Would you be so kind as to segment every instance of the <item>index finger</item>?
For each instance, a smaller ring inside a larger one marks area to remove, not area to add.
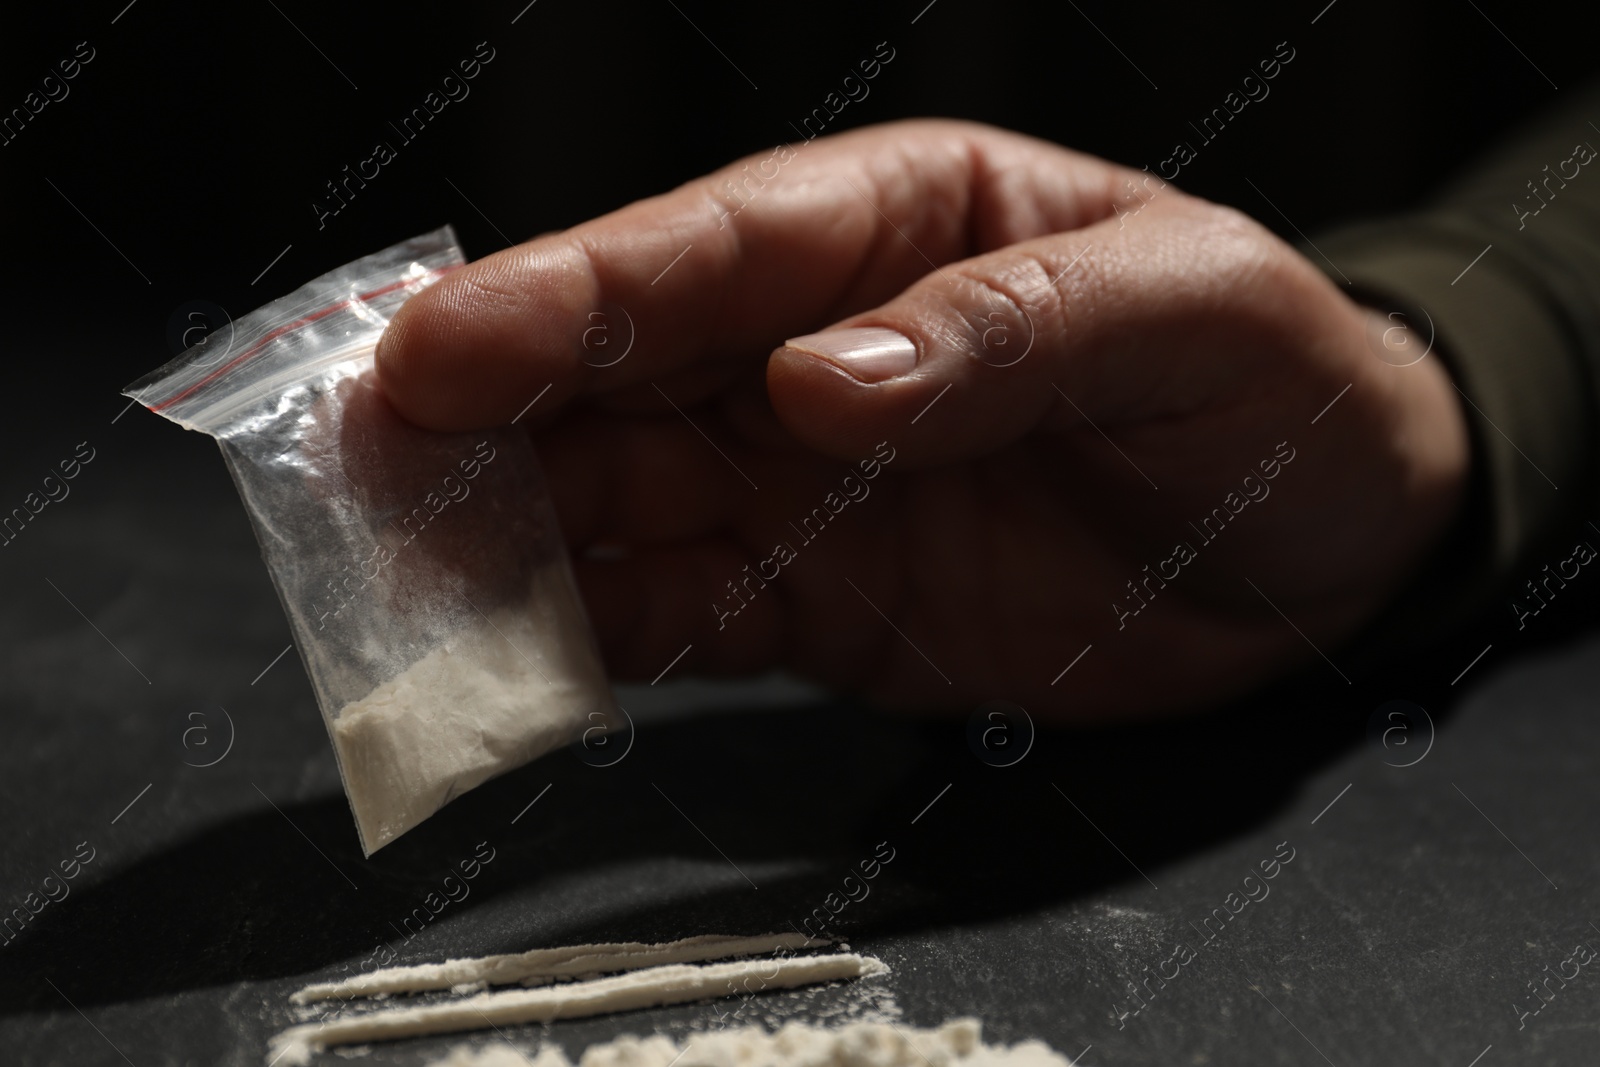
[[[538,396],[542,415],[576,395],[636,386],[706,362],[765,359],[784,340],[881,303],[941,264],[1039,235],[1086,226],[1111,213],[1117,184],[1133,172],[1020,135],[963,122],[919,121],[892,124],[777,148],[590,222],[501,251],[455,272],[404,304],[377,345],[377,367],[386,395],[404,416],[431,429],[464,430],[510,422]]]

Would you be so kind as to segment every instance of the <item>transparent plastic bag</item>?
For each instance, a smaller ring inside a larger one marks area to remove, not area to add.
[[[365,854],[370,855],[470,788],[613,722],[614,706],[537,461],[525,432],[510,426],[467,434],[428,432],[401,420],[377,388],[373,354],[378,339],[399,304],[465,261],[448,227],[344,266],[233,323],[231,339],[211,338],[129,386],[124,392],[175,423],[215,436],[246,507],[328,727]]]

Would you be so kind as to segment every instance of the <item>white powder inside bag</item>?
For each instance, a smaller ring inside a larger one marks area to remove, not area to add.
[[[927,1031],[885,1023],[857,1023],[830,1029],[789,1022],[774,1034],[751,1026],[693,1035],[682,1046],[661,1035],[644,1038],[625,1036],[585,1049],[577,1067],[727,1067],[1071,1067],[1069,1061],[1040,1041],[1026,1041],[1010,1047],[984,1045],[979,1021],[962,1017]],[[558,1047],[547,1045],[533,1058],[504,1043],[475,1050],[462,1044],[426,1067],[542,1067],[574,1067]]]
[[[467,627],[361,699],[344,705],[332,725],[332,737],[365,852],[369,855],[423,821],[449,801],[493,777],[577,738],[592,722],[588,714],[609,709],[606,684],[599,662],[587,647],[573,647],[549,620],[565,617],[547,609],[498,610]]]

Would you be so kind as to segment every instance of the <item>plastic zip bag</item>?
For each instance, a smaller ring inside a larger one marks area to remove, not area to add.
[[[400,303],[465,261],[448,226],[337,269],[236,322],[225,352],[211,338],[129,386],[125,393],[174,423],[215,436],[249,515],[327,725],[365,854],[377,851],[465,791],[614,721],[614,705],[532,446],[523,432],[510,426],[468,434],[427,432],[406,422],[388,405],[377,384],[373,353],[380,335]]]

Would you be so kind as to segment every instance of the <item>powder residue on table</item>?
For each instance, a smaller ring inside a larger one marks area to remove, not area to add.
[[[1010,1046],[983,1044],[980,1023],[974,1018],[959,1018],[927,1031],[884,1023],[856,1023],[833,1029],[790,1022],[774,1033],[750,1026],[692,1035],[681,1045],[661,1035],[643,1038],[627,1036],[586,1048],[575,1067],[870,1067],[1073,1067],[1067,1059],[1040,1041],[1026,1041]],[[478,1050],[460,1044],[426,1067],[574,1067],[561,1048],[547,1044],[533,1057],[508,1044],[497,1043]]]

